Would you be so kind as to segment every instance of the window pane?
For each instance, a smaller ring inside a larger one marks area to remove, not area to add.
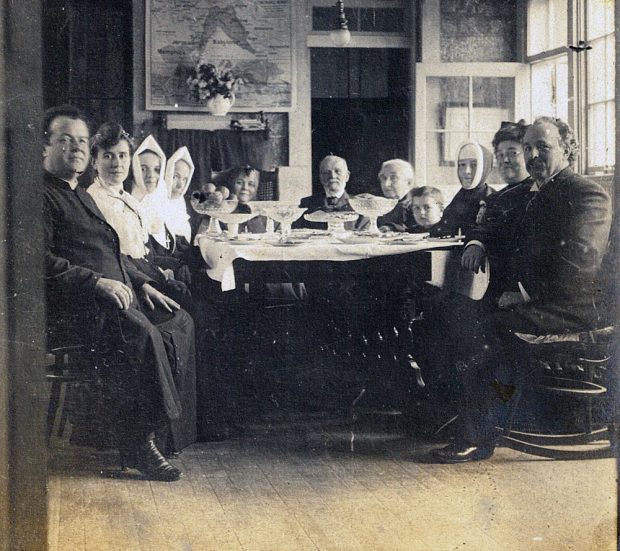
[[[567,17],[568,11],[567,0],[549,0],[549,7],[547,23],[548,34],[549,38],[546,46],[546,50],[550,50],[561,47],[566,47],[568,43],[567,38],[567,28],[568,24]]]
[[[456,119],[452,116],[451,120],[447,120],[448,108],[453,109],[452,114],[456,113],[453,108],[464,108],[466,116],[467,114],[468,98],[469,92],[468,77],[428,77],[426,86],[427,100],[426,111],[427,115],[426,126],[427,129],[447,129],[458,130],[462,128],[467,129],[467,122],[463,128],[462,117]]]
[[[359,10],[360,14],[360,31],[369,32],[381,32],[404,33],[405,16],[403,8],[376,8],[362,8]]]
[[[472,130],[476,131],[481,130],[491,131],[495,132],[499,128],[501,121],[509,120],[513,120],[514,114],[514,79],[502,77],[474,77],[472,83],[473,103]]]
[[[567,56],[561,56],[561,57],[532,64],[531,78],[532,86],[532,114],[534,118],[543,115],[559,117],[567,121],[568,117],[568,73]]]
[[[567,4],[567,0],[529,0],[527,14],[527,54],[531,56],[546,51],[561,47],[567,46],[567,28],[568,24],[567,17],[568,9]]]
[[[426,185],[441,187],[447,184],[455,186],[453,192],[449,192],[450,198],[458,189],[458,180],[455,163],[455,156],[458,145],[466,139],[466,133],[447,133],[427,132],[426,153]]]
[[[604,39],[599,39],[591,43],[592,49],[587,52],[587,75],[588,97],[588,103],[595,103],[606,99],[606,89],[607,89],[605,76],[606,74],[606,51]]]
[[[591,106],[588,110],[588,141],[587,154],[589,167],[603,167],[606,163],[606,149],[605,145],[606,139],[606,108],[605,104],[598,104]]]
[[[440,58],[442,62],[503,62],[518,61],[517,42],[517,14],[521,4],[516,0],[480,0],[470,1],[440,0],[439,26],[440,40]]]
[[[607,112],[606,117],[607,125],[606,148],[606,166],[611,169],[615,166],[615,105],[614,101],[606,102],[606,110]]]
[[[605,39],[606,45],[606,99],[614,99],[615,95],[615,50],[614,35],[610,35]]]
[[[614,31],[614,23],[613,2],[609,0],[588,0],[587,5],[587,33],[588,41]]]
[[[547,0],[529,0],[527,11],[527,54],[531,56],[540,53],[546,49],[547,23]]]

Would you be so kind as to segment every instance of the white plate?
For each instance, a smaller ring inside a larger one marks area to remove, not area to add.
[[[429,237],[428,236],[427,241],[432,242],[449,242],[447,243],[462,242],[465,238],[465,236],[449,236],[447,237]]]
[[[334,237],[339,243],[348,244],[376,244],[380,242],[377,238],[374,239],[369,236],[359,236],[355,235],[345,236],[340,236],[334,235]]]

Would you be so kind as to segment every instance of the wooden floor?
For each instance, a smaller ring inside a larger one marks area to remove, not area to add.
[[[49,488],[49,535],[51,551],[112,550],[212,550],[216,551],[243,550],[289,551],[302,550],[473,550],[615,550],[616,512],[615,465],[613,460],[562,462],[538,459],[500,447],[489,461],[455,466],[429,464],[426,454],[435,444],[420,442],[391,430],[369,427],[356,434],[353,453],[350,449],[350,434],[346,425],[334,418],[289,415],[286,420],[248,427],[244,436],[224,442],[195,444],[174,461],[186,474],[178,483],[149,482],[115,472],[116,455],[69,447],[55,447],[51,457]]]

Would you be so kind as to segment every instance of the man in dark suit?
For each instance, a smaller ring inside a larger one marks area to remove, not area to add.
[[[153,432],[180,416],[181,404],[174,380],[175,372],[180,369],[174,353],[168,354],[163,340],[171,338],[153,324],[158,323],[162,328],[172,317],[186,339],[173,345],[193,350],[194,329],[191,317],[175,302],[154,288],[151,280],[121,256],[118,236],[90,197],[78,184],[77,178],[86,168],[89,158],[89,130],[84,116],[70,105],[49,109],[44,120],[44,197],[45,263],[50,345],[81,343],[106,357],[98,370],[103,386],[99,415],[101,427],[121,452],[123,464],[139,469],[150,480],[176,481],[182,473],[162,456],[153,441]]]
[[[574,173],[570,167],[576,154],[576,141],[569,126],[559,119],[539,117],[527,130],[522,141],[527,168],[535,183],[521,219],[514,229],[513,251],[506,261],[504,288],[496,309],[478,321],[478,335],[473,339],[459,339],[459,361],[454,375],[460,386],[459,409],[459,437],[454,444],[434,452],[441,462],[458,463],[484,459],[492,455],[495,445],[495,415],[506,390],[512,390],[512,383],[518,384],[519,374],[514,371],[519,362],[511,361],[518,352],[517,332],[535,335],[560,334],[589,330],[604,322],[601,315],[603,305],[597,305],[597,276],[607,248],[611,219],[611,201],[601,186]]]
[[[320,162],[319,177],[324,190],[324,194],[314,195],[303,198],[299,206],[307,209],[305,215],[320,210],[327,212],[354,212],[348,200],[349,197],[345,189],[350,177],[350,173],[345,159],[332,155],[328,155]],[[327,229],[327,224],[307,221],[303,216],[292,225],[296,228]],[[345,229],[351,230],[357,228],[357,221],[345,223]]]

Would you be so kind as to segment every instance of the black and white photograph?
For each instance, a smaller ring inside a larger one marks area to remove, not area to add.
[[[608,0],[3,0],[0,11],[0,551],[543,551],[620,549],[618,493],[620,414],[620,261],[616,160],[619,150],[616,56],[620,55],[620,5]]]

